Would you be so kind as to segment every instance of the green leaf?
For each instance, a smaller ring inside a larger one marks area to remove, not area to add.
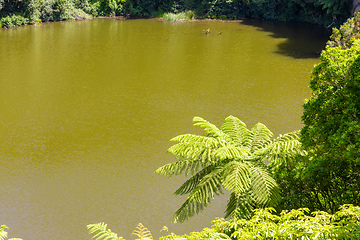
[[[234,161],[227,163],[224,167],[222,184],[224,187],[226,189],[233,192],[237,195],[245,192],[249,190],[250,184],[250,170],[248,164],[245,162]]]
[[[89,230],[89,234],[94,236],[91,238],[95,238],[97,240],[122,240],[125,238],[119,237],[118,237],[116,233],[114,233],[109,229],[107,229],[107,224],[106,224],[102,222],[100,223],[87,225],[87,229]]]

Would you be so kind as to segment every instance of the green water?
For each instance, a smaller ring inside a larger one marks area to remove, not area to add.
[[[215,200],[209,209],[184,224],[170,224],[172,214],[185,200],[171,195],[185,178],[170,178],[154,175],[154,170],[174,159],[165,152],[171,144],[168,139],[183,133],[202,133],[191,125],[193,116],[200,116],[219,126],[228,115],[237,116],[251,127],[258,122],[265,123],[276,135],[301,128],[301,106],[304,99],[310,97],[309,76],[314,64],[318,63],[317,54],[324,46],[327,36],[321,31],[310,26],[278,24],[252,21],[242,23],[209,21],[201,22],[172,23],[155,20],[129,20],[97,19],[89,21],[79,21],[44,24],[0,31],[0,197],[0,224],[9,225],[9,237],[19,237],[25,240],[60,239],[90,239],[85,226],[90,223],[107,222],[109,228],[128,239],[133,239],[131,233],[138,223],[142,223],[152,231],[154,237],[160,236],[159,230],[164,225],[177,234],[188,233],[210,225],[210,221],[217,216],[222,216],[226,203],[226,197]],[[202,33],[208,28],[212,32],[207,35]]]

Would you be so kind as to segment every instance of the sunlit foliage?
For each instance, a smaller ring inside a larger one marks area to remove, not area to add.
[[[173,194],[178,195],[188,195],[187,200],[175,213],[173,222],[182,222],[204,209],[215,196],[223,193],[224,189],[232,192],[225,212],[225,218],[236,219],[249,218],[254,208],[258,207],[275,206],[280,198],[278,185],[269,172],[266,162],[285,162],[297,155],[304,155],[305,153],[302,149],[299,141],[297,132],[281,135],[275,139],[271,139],[273,134],[264,124],[258,123],[249,130],[242,121],[235,117],[229,116],[220,128],[199,117],[193,118],[194,126],[199,126],[205,130],[205,136],[189,134],[180,135],[170,140],[177,143],[167,150],[176,157],[177,161],[166,165],[156,170],[156,173],[170,177],[178,174],[193,175]]]

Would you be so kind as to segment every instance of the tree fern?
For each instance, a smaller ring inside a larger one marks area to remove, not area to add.
[[[118,237],[116,233],[114,233],[109,229],[107,229],[107,224],[106,224],[102,222],[100,223],[87,225],[87,229],[89,230],[89,234],[93,235],[92,239],[93,238],[95,238],[97,240],[122,240],[125,238],[119,237]]]
[[[298,132],[289,133],[272,140],[272,133],[264,124],[258,123],[249,130],[243,122],[236,117],[228,116],[220,128],[199,117],[193,117],[194,126],[204,128],[205,136],[190,134],[184,134],[171,139],[175,144],[169,148],[168,152],[174,155],[178,160],[156,170],[156,173],[168,176],[181,174],[192,175],[179,189],[175,191],[175,195],[189,194],[187,200],[176,212],[174,216],[174,222],[181,222],[202,211],[214,197],[221,194],[223,188],[232,192],[225,213],[226,218],[247,218],[251,215],[253,207],[266,207],[276,205],[279,200],[279,188],[276,182],[272,177],[264,162],[284,162],[295,155],[304,153],[299,142]]]

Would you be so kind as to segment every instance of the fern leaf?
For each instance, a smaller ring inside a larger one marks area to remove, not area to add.
[[[219,193],[222,193],[221,177],[222,175],[222,168],[217,168],[210,173],[204,176],[194,189],[195,190],[191,191],[188,197],[191,201],[195,201],[201,203],[208,203],[213,199],[215,195],[219,195]]]
[[[217,144],[213,142],[209,144],[210,141],[199,142],[193,141],[195,142],[181,142],[172,146],[168,149],[168,152],[180,158],[185,159],[191,159],[203,162],[204,163],[211,161],[212,161],[211,155],[213,150],[217,148]]]
[[[118,237],[116,233],[114,233],[109,229],[107,229],[107,224],[106,224],[102,222],[100,223],[87,225],[87,229],[89,230],[89,234],[94,236],[91,238],[95,238],[97,240],[122,240],[125,238],[119,237]]]
[[[250,141],[249,140],[250,130],[247,129],[246,124],[237,118],[233,116],[228,116],[225,120],[223,124],[220,129],[222,131],[227,135],[236,146],[249,146]]]
[[[250,144],[249,146],[251,150],[251,152],[253,152],[264,147],[271,142],[270,141],[270,140],[273,135],[271,131],[263,124],[262,123],[258,123],[250,130],[251,132],[249,136],[250,140]]]
[[[238,147],[231,145],[227,146],[226,146],[218,148],[213,154],[215,158],[219,158],[220,160],[231,159],[241,159],[247,157],[250,153],[248,148],[244,147]]]
[[[174,223],[183,222],[189,219],[189,218],[202,211],[207,205],[206,203],[201,203],[192,201],[188,198],[180,208],[175,212],[174,217],[172,222]]]
[[[218,148],[220,144],[215,138],[190,134],[183,134],[185,135],[180,135],[170,140],[173,141],[177,141],[180,142],[172,146],[168,150],[168,152],[181,159],[190,159],[193,161],[199,161],[204,164],[213,161],[212,154],[213,150]]]
[[[231,219],[235,221],[242,219],[248,219],[251,217],[254,207],[252,206],[250,198],[246,194],[240,194],[238,195],[233,192],[232,192],[227,205],[225,212],[225,218],[227,219]]]
[[[4,230],[9,227],[5,226],[7,225],[1,225],[0,234],[0,240],[5,240],[7,237],[7,232]]]
[[[207,205],[214,197],[216,195],[222,194],[221,176],[222,168],[216,168],[208,174],[203,177],[200,182],[196,186],[190,193],[187,199],[183,205],[177,210],[174,216],[173,222],[182,222],[186,220],[196,214],[202,211]]]
[[[190,193],[200,182],[203,178],[203,177],[212,172],[215,168],[214,164],[206,167],[197,173],[189,179],[178,189],[174,192],[174,195],[182,195]]]
[[[305,156],[306,152],[302,147],[302,145],[299,139],[299,131],[295,131],[284,135],[281,135],[274,140],[272,142],[262,149],[257,150],[254,155],[265,157],[268,161],[286,161],[286,159],[292,158],[298,155]],[[285,162],[277,162],[281,164]]]
[[[260,206],[264,207],[276,205],[280,200],[280,192],[279,187],[275,180],[272,177],[269,171],[264,167],[254,165],[250,167],[252,183],[251,189],[251,193],[255,203]]]
[[[204,128],[204,130],[206,134],[206,136],[208,136],[216,138],[220,138],[224,137],[224,133],[220,130],[213,124],[212,124],[206,120],[200,117],[194,117],[193,120],[194,124],[192,125],[197,126]]]
[[[175,141],[184,143],[187,142],[193,144],[201,144],[202,146],[211,147],[216,147],[216,146],[218,142],[217,140],[211,137],[204,136],[191,134],[184,134],[173,138],[169,141],[175,142]]]
[[[132,234],[140,238],[136,239],[137,240],[152,240],[153,238],[150,231],[141,223],[139,223],[136,228],[133,232]]]
[[[187,175],[190,173],[192,173],[198,170],[199,167],[203,165],[202,164],[200,161],[188,160],[180,160],[175,162],[167,164],[159,168],[155,171],[155,173],[169,177],[174,175],[178,175],[183,173],[185,170],[185,175]]]
[[[224,187],[226,189],[233,192],[238,195],[245,192],[249,189],[250,185],[250,171],[249,166],[245,162],[233,161],[228,163],[224,166],[222,184]]]

